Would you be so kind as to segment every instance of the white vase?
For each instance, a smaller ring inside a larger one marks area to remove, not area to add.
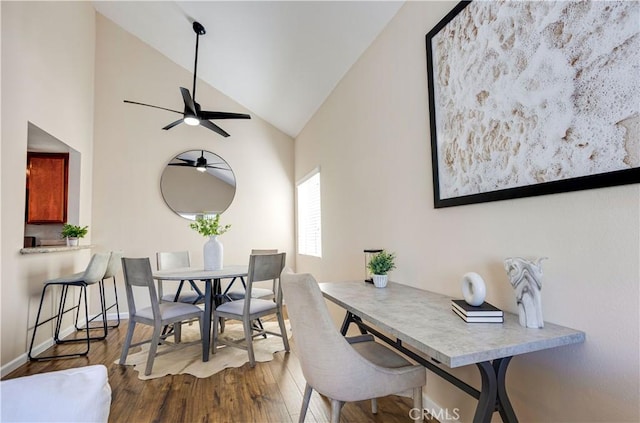
[[[208,241],[204,245],[203,250],[204,266],[204,270],[221,270],[223,266],[223,247],[222,243],[218,240],[218,236],[211,236]]]
[[[78,246],[79,244],[79,238],[75,237],[68,237],[66,238],[67,244],[67,246]]]
[[[378,288],[382,288],[386,287],[388,279],[388,275],[377,275],[373,274],[372,277],[374,285]]]

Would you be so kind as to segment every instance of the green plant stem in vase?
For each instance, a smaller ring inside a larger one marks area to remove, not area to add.
[[[208,237],[216,235],[221,235],[228,231],[231,227],[230,223],[222,227],[219,222],[220,218],[220,215],[216,214],[215,217],[208,217],[198,216],[195,222],[190,224],[190,228],[195,230],[202,235]]]

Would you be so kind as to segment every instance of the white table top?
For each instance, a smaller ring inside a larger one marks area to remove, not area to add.
[[[560,346],[584,342],[586,333],[546,322],[544,328],[540,329],[525,328],[519,325],[517,314],[504,312],[504,323],[466,323],[451,310],[451,297],[391,282],[384,288],[378,288],[362,281],[319,283],[326,298],[399,339],[405,344],[413,347],[452,368]]]
[[[153,274],[154,279],[171,280],[199,280],[222,279],[247,276],[248,272],[248,265],[230,265],[224,267],[220,270],[205,270],[202,268],[196,268],[192,267],[171,269],[170,270],[154,271]]]

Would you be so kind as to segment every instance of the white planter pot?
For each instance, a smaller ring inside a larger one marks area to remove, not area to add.
[[[66,238],[67,244],[67,246],[78,246],[79,244],[79,238],[75,237],[68,237]]]
[[[211,236],[208,241],[204,245],[203,250],[204,266],[204,270],[221,270],[223,266],[223,247],[222,243],[218,240],[218,236]]]
[[[372,275],[373,282],[376,288],[382,288],[386,287],[388,279],[388,275]]]

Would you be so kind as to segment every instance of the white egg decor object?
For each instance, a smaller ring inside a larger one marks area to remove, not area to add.
[[[471,306],[480,306],[485,301],[486,295],[486,286],[484,281],[478,273],[472,272],[464,274],[461,284],[462,291],[464,300]]]

